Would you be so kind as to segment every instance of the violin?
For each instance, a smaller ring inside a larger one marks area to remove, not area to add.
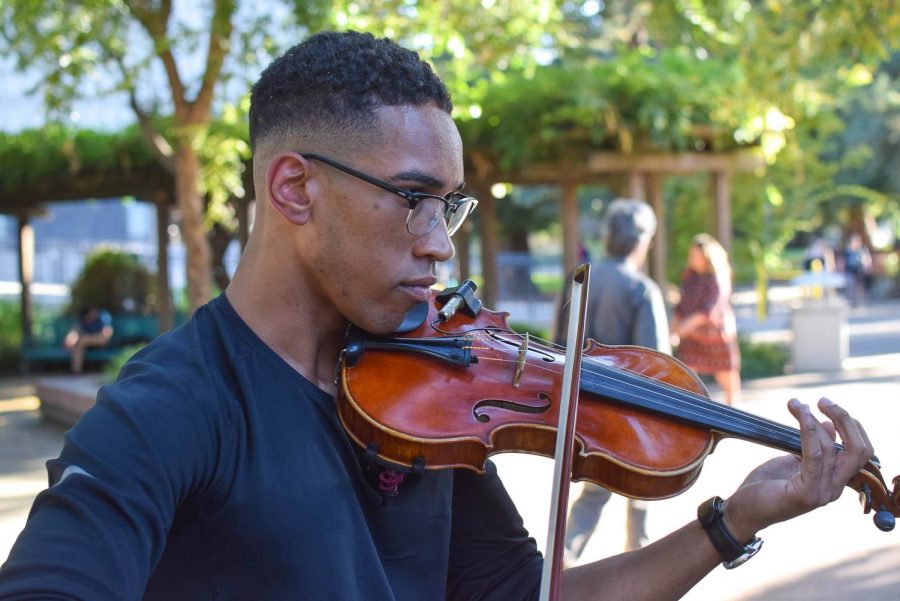
[[[372,458],[393,469],[421,473],[425,470],[462,467],[482,472],[489,455],[505,452],[521,452],[553,457],[559,416],[559,401],[566,350],[512,330],[508,322],[509,313],[483,309],[473,294],[475,284],[468,283],[432,296],[432,302],[419,305],[407,315],[397,333],[389,336],[374,336],[351,326],[339,363],[338,414],[347,432]],[[589,481],[631,498],[662,499],[681,494],[697,480],[704,461],[722,438],[732,437],[801,455],[800,430],[713,401],[699,377],[675,358],[651,349],[632,346],[606,346],[590,339],[583,348],[571,473],[573,481]],[[847,485],[859,493],[864,513],[871,513],[878,529],[891,531],[900,512],[900,475],[894,478],[889,489],[874,456]]]

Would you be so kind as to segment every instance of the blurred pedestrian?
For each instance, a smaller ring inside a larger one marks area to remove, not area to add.
[[[672,327],[673,341],[677,346],[676,356],[698,374],[704,375],[711,374],[724,391],[726,405],[734,405],[740,398],[740,354],[737,337],[736,319],[730,301],[732,291],[731,270],[727,253],[720,243],[708,234],[698,234],[694,239],[688,255],[687,266],[683,274],[680,300],[675,309]]]
[[[67,334],[62,344],[71,354],[71,360],[70,369],[73,374],[80,374],[83,369],[84,358],[88,347],[102,347],[107,345],[113,336],[112,316],[105,310],[94,307],[82,308],[79,314],[79,321]]]
[[[863,243],[862,237],[858,233],[854,233],[849,236],[842,254],[843,258],[843,269],[845,276],[845,292],[851,306],[857,306],[864,300],[866,289],[867,280],[871,271],[871,256],[868,249]]]
[[[605,225],[605,241],[606,257],[592,266],[586,320],[586,336],[607,345],[638,345],[671,354],[667,317],[661,292],[656,283],[641,271],[657,227],[656,218],[650,206],[639,200],[620,199],[613,202],[608,209]],[[579,558],[599,521],[602,510],[612,493],[606,489],[586,482],[582,493],[573,505],[567,522],[566,555],[570,564]],[[636,549],[646,544],[646,501],[629,499],[626,532],[626,550]],[[557,321],[555,343],[565,344],[568,313],[566,302],[569,295],[564,294]]]
[[[826,239],[820,236],[816,236],[812,241],[805,251],[804,264],[804,270],[812,272],[832,272],[836,270],[836,265],[834,252]]]

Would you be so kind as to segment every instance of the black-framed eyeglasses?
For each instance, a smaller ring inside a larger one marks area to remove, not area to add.
[[[457,191],[453,191],[443,196],[400,188],[324,156],[313,153],[299,153],[302,157],[318,161],[403,198],[408,204],[409,210],[406,222],[407,231],[414,236],[422,236],[431,232],[443,218],[449,235],[453,235],[460,227],[478,204],[476,199]]]

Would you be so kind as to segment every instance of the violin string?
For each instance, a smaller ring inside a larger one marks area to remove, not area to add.
[[[607,383],[618,384],[649,395],[640,398],[649,403],[665,409],[685,411],[695,416],[711,415],[744,427],[751,436],[754,431],[764,433],[799,449],[800,443],[799,430],[716,402],[704,396],[671,384],[652,379],[637,372],[618,366],[607,366],[588,356],[581,369],[589,375],[601,378]],[[537,341],[552,351],[564,347],[536,337],[530,337],[530,341]],[[490,338],[504,340],[501,335],[509,332],[496,332],[483,334]],[[511,333],[513,338],[522,336],[516,333]],[[535,366],[550,371],[542,366]],[[511,359],[503,359],[512,363]]]
[[[582,371],[601,378],[605,381],[618,384],[654,395],[641,397],[645,402],[672,410],[687,411],[698,417],[704,413],[743,426],[751,435],[754,431],[761,432],[799,448],[799,431],[788,426],[747,413],[716,402],[704,396],[671,384],[653,379],[628,369],[617,366],[605,366],[589,356],[588,361],[583,364]],[[503,340],[500,334],[511,334],[512,338],[524,336],[511,332],[495,331],[485,331],[482,336]],[[529,338],[545,343],[541,345],[552,349],[564,349],[564,347],[536,337]],[[597,365],[597,372],[590,369],[591,363]],[[702,413],[692,412],[691,409],[699,409]],[[685,398],[672,397],[672,393]]]
[[[735,418],[750,426],[766,428],[773,428],[799,441],[799,430],[792,428],[783,424],[753,415],[714,401],[705,396],[669,383],[654,379],[624,367],[604,365],[589,355],[583,363],[582,371],[622,384],[636,386],[640,389],[657,395],[661,394],[666,398],[682,403],[686,403],[695,407],[699,407],[720,417],[726,417]],[[541,341],[552,349],[564,350],[564,346],[547,341]],[[685,397],[681,399],[669,396],[669,391]],[[647,398],[643,399],[654,403],[655,398]],[[591,371],[590,366],[595,366],[599,371]],[[623,377],[619,378],[620,373]]]
[[[614,367],[599,365],[597,369],[588,373],[632,388],[636,387],[651,394],[652,398],[644,397],[649,403],[670,408],[683,410],[687,407],[687,412],[694,416],[718,418],[736,427],[742,427],[745,435],[752,437],[756,435],[768,435],[799,450],[800,444],[799,430],[793,429],[785,425],[743,412],[734,408],[711,401],[700,395],[655,381],[641,382],[639,374],[630,374],[634,379],[618,377]]]
[[[706,401],[704,397],[682,399],[670,396],[670,391],[675,390],[687,392],[677,387],[665,384],[669,389],[654,390],[640,383],[635,384],[618,379],[613,375],[602,374],[605,380],[628,384],[631,391],[643,391],[652,395],[638,397],[650,404],[658,407],[659,413],[678,416],[679,410],[683,416],[694,416],[696,423],[708,425],[703,418],[712,415],[722,417],[719,413],[728,408],[713,401]],[[800,448],[799,432],[776,422],[772,422],[735,411],[730,420],[737,426],[743,426],[746,431],[744,435],[752,440],[754,433],[766,434],[796,449]],[[532,367],[554,373],[551,368],[538,365]],[[511,364],[516,363],[508,359],[493,359]],[[596,375],[601,372],[586,370],[588,374]],[[626,403],[630,402],[625,399],[618,399]],[[700,412],[693,409],[706,409]]]

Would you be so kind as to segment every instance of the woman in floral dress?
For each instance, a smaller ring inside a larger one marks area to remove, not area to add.
[[[732,290],[730,266],[726,252],[720,243],[707,234],[699,234],[693,240],[683,277],[680,300],[675,309],[672,331],[673,341],[677,346],[676,356],[699,375],[712,374],[724,392],[725,402],[731,406],[740,399],[740,355],[738,345],[735,315],[730,300]]]

